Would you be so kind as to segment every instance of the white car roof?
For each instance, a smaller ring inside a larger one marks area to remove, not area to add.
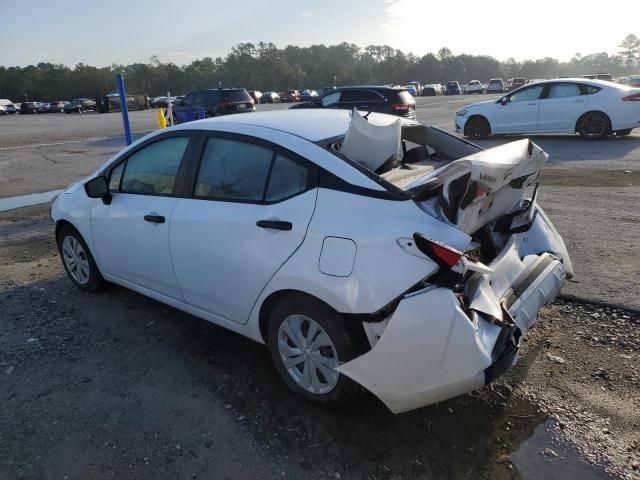
[[[558,78],[554,79],[547,79],[534,82],[537,84],[556,83],[560,82],[561,83],[565,82],[570,83],[578,83],[586,85],[591,85],[596,86],[602,88],[626,88],[625,86],[611,81],[601,80],[596,79],[576,78]]]
[[[220,123],[225,124],[234,124],[261,127],[286,132],[313,142],[344,135],[348,129],[351,119],[349,110],[337,109],[293,109],[262,112],[234,114],[185,123],[183,128],[209,130],[217,130],[216,125]],[[369,118],[372,123],[386,124],[400,117],[383,114],[372,113]],[[403,123],[416,123],[407,121],[403,119]]]

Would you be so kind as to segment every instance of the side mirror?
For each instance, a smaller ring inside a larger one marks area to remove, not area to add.
[[[109,205],[112,197],[108,185],[107,180],[105,176],[99,176],[89,181],[84,185],[85,191],[88,197],[93,198],[101,198],[104,204]]]
[[[505,105],[509,102],[509,101],[508,97],[502,97],[504,98],[500,99],[500,104],[504,106]]]

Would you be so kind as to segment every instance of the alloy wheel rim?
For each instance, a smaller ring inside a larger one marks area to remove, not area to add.
[[[602,135],[606,127],[605,120],[598,115],[589,115],[583,120],[582,127],[582,131],[585,136],[592,137],[598,137]]]
[[[62,245],[62,252],[63,260],[71,277],[79,284],[84,285],[89,281],[89,275],[90,267],[86,253],[80,242],[75,238],[71,236],[68,236],[64,238]]]
[[[483,131],[483,127],[480,122],[480,121],[474,119],[469,126],[469,132],[471,137],[476,138],[483,136],[484,132]]]
[[[278,336],[278,350],[284,366],[288,373],[298,386],[310,393],[317,394],[326,394],[334,389],[339,379],[339,373],[333,369],[339,365],[338,356],[334,344],[324,329],[312,319],[304,315],[294,314],[285,318],[279,327]]]

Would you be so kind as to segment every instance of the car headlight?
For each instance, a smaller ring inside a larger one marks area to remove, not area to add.
[[[468,110],[467,109],[463,109],[456,112],[457,117],[458,116],[465,116],[467,114]]]

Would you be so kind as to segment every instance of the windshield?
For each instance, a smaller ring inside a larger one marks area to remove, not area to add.
[[[224,98],[228,101],[251,101],[251,98],[248,93],[244,90],[231,90],[229,91],[224,91],[223,94]]]

